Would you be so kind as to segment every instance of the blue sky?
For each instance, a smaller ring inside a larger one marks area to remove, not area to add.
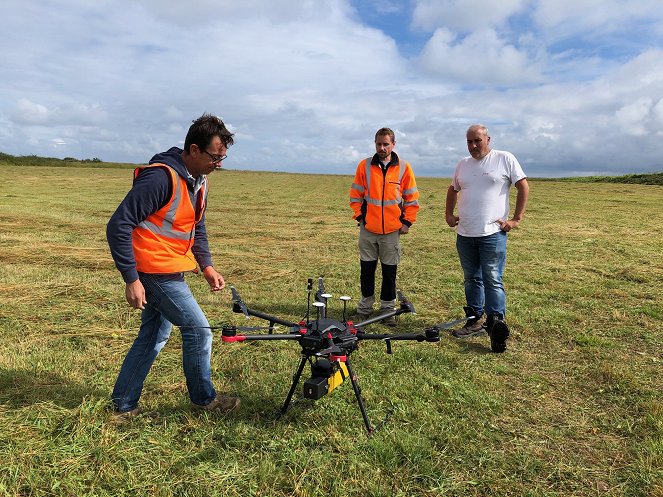
[[[480,121],[489,127],[493,148],[512,151],[530,176],[560,176],[663,171],[663,11],[660,0],[491,0],[280,0],[190,0],[186,2],[166,0],[63,0],[5,0],[0,21],[0,151],[12,154],[86,158],[139,163],[174,145],[181,146],[190,121],[206,111],[221,116],[237,135],[225,164],[226,168],[344,174],[352,174],[358,161],[372,153],[375,130],[385,125],[397,131],[396,151],[410,162],[418,176],[450,176],[457,161],[466,154],[464,132],[469,125]]]

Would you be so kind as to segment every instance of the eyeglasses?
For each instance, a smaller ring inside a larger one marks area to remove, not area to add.
[[[212,163],[214,164],[218,164],[222,162],[223,160],[227,158],[227,154],[225,154],[218,156],[213,155],[205,150],[202,151],[212,158]]]

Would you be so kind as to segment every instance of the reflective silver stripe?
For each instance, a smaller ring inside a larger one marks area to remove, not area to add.
[[[368,197],[367,196],[364,200],[369,204],[381,206],[380,205],[388,206],[393,205],[397,205],[401,202],[400,201],[395,199],[391,200],[379,200]]]
[[[370,189],[371,165],[372,157],[370,157],[365,160],[365,165],[366,187],[366,194],[364,195],[368,196],[369,194]]]
[[[362,202],[363,199],[362,198],[350,197],[350,202]]]
[[[402,192],[404,196],[405,195],[408,195],[413,194],[417,192],[418,192],[417,186],[406,190]]]
[[[137,226],[139,226],[161,236],[174,239],[182,240],[186,240],[190,239],[194,235],[192,233],[177,231],[158,226],[150,222],[144,221]],[[166,224],[166,221],[163,222]]]
[[[360,192],[361,193],[365,191],[364,187],[358,184],[354,183],[352,184],[352,188]]]
[[[405,207],[413,205],[419,205],[418,199],[413,201],[406,202],[402,205]]]
[[[164,217],[163,224],[159,226],[149,221],[145,220],[138,225],[139,226],[161,236],[174,239],[183,240],[189,240],[195,235],[195,228],[190,232],[185,232],[174,230],[173,225],[177,210],[182,200],[182,193],[180,185],[180,177],[175,172],[174,187],[175,191],[173,200],[167,212]],[[171,182],[173,177],[171,173]],[[188,194],[187,190],[184,194]]]

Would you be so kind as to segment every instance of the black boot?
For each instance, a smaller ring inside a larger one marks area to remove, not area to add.
[[[510,332],[508,327],[501,314],[497,313],[493,314],[490,314],[487,319],[487,328],[491,341],[491,350],[496,353],[503,353],[506,349],[506,340],[508,339]]]

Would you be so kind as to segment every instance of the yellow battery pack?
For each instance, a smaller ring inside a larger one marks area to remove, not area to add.
[[[343,383],[344,379],[349,377],[348,369],[345,363],[346,362],[338,361],[338,369],[329,377],[328,382],[328,393],[330,392]]]

